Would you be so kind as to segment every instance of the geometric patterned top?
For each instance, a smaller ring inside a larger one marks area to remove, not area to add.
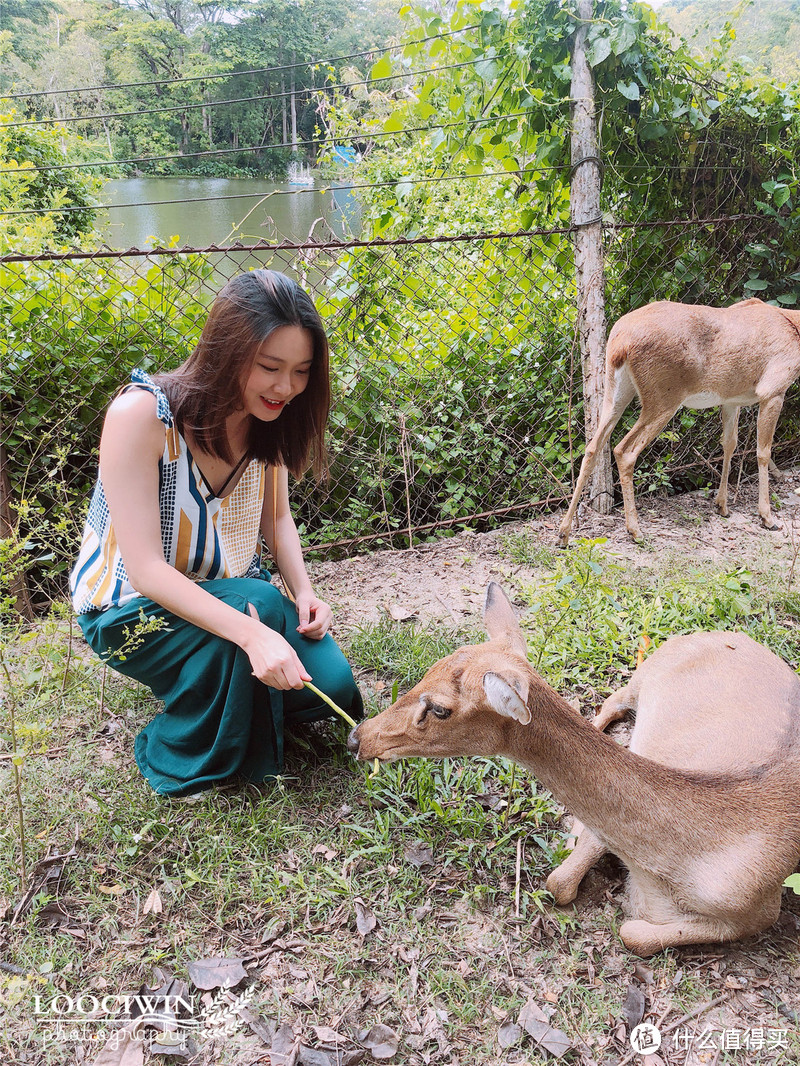
[[[165,393],[143,370],[132,371],[131,382],[121,392],[137,387],[151,392],[157,398],[157,416],[165,424],[165,448],[159,463],[159,494],[162,542],[166,561],[194,581],[228,577],[258,576],[260,569],[260,526],[266,481],[266,464],[254,458],[245,468],[234,489],[225,497],[217,497],[206,482],[175,422]],[[99,473],[86,520],[79,556],[70,575],[70,588],[75,612],[81,614],[125,603],[140,595],[130,584],[116,540]]]

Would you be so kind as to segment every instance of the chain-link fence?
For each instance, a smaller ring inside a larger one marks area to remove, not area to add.
[[[63,589],[96,473],[96,451],[104,411],[112,395],[137,365],[151,371],[175,366],[191,352],[212,298],[227,277],[257,265],[292,272],[314,296],[331,338],[334,399],[330,428],[330,479],[318,486],[308,476],[293,487],[294,510],[305,545],[323,553],[361,545],[402,544],[466,524],[485,526],[559,504],[568,496],[583,444],[580,359],[575,338],[575,305],[570,230],[537,230],[408,240],[237,246],[227,248],[5,257],[0,262],[3,313],[2,464],[4,518],[18,531],[17,548],[34,600],[42,601]],[[703,303],[730,303],[744,294],[749,248],[761,236],[750,219],[727,220],[606,230],[608,321],[648,301],[665,297]],[[637,491],[709,482],[719,446],[719,418],[681,412],[652,447],[637,472]],[[800,410],[787,404],[775,443],[780,456],[794,442]],[[753,418],[742,420],[740,456],[754,450]]]

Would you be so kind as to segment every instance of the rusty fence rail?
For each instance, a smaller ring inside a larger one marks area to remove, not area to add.
[[[63,589],[96,472],[96,449],[105,406],[135,366],[155,371],[176,365],[191,351],[211,300],[228,276],[260,265],[291,272],[311,291],[331,335],[334,399],[330,428],[330,479],[318,486],[307,476],[292,487],[295,512],[305,543],[318,553],[342,552],[357,545],[403,544],[468,524],[484,527],[558,505],[568,496],[583,443],[580,359],[577,354],[571,230],[564,228],[377,241],[318,241],[205,248],[17,254],[0,258],[2,413],[0,432],[4,534],[11,533],[27,593],[41,603]],[[649,300],[667,297],[691,302],[728,303],[744,294],[749,260],[740,251],[759,239],[758,220],[742,217],[635,227],[605,228],[608,321]],[[710,480],[709,458],[718,453],[718,418],[680,414],[651,450],[637,477],[642,492]],[[790,404],[779,428],[778,447],[797,436],[797,413]],[[741,437],[752,445],[753,419],[743,418]]]

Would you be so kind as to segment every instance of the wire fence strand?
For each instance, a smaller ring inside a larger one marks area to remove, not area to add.
[[[334,396],[329,435],[330,478],[318,486],[307,476],[293,485],[292,499],[304,542],[314,552],[334,555],[359,545],[397,545],[465,526],[485,528],[562,504],[571,490],[583,420],[580,373],[575,360],[576,299],[572,267],[573,226],[372,240],[338,239],[241,243],[220,247],[16,253],[0,257],[0,304],[6,325],[0,344],[3,377],[0,455],[6,513],[17,526],[29,589],[37,603],[63,593],[96,473],[99,432],[108,401],[136,366],[152,372],[174,367],[191,352],[214,296],[228,277],[262,266],[288,272],[312,293],[330,335]],[[726,304],[742,295],[750,260],[738,251],[765,237],[762,216],[740,216],[604,227],[609,320],[665,294],[694,303]],[[717,415],[680,412],[637,467],[637,492],[669,491],[710,482],[721,436]],[[754,469],[755,420],[751,409],[741,417],[739,469]],[[779,425],[775,449],[789,448],[800,435],[798,404],[789,401]],[[725,259],[727,270],[712,275],[703,268],[711,246]]]

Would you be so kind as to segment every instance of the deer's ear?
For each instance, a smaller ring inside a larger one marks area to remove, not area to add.
[[[492,708],[496,713],[511,718],[524,725],[528,724],[532,718],[527,703],[528,687],[526,682],[520,678],[505,678],[494,672],[487,672],[483,678],[483,687],[489,703]]]
[[[527,656],[526,644],[512,605],[503,590],[497,583],[492,581],[487,588],[483,614],[485,627],[490,638],[494,639],[503,638],[510,641],[515,650],[519,652],[523,657]]]

